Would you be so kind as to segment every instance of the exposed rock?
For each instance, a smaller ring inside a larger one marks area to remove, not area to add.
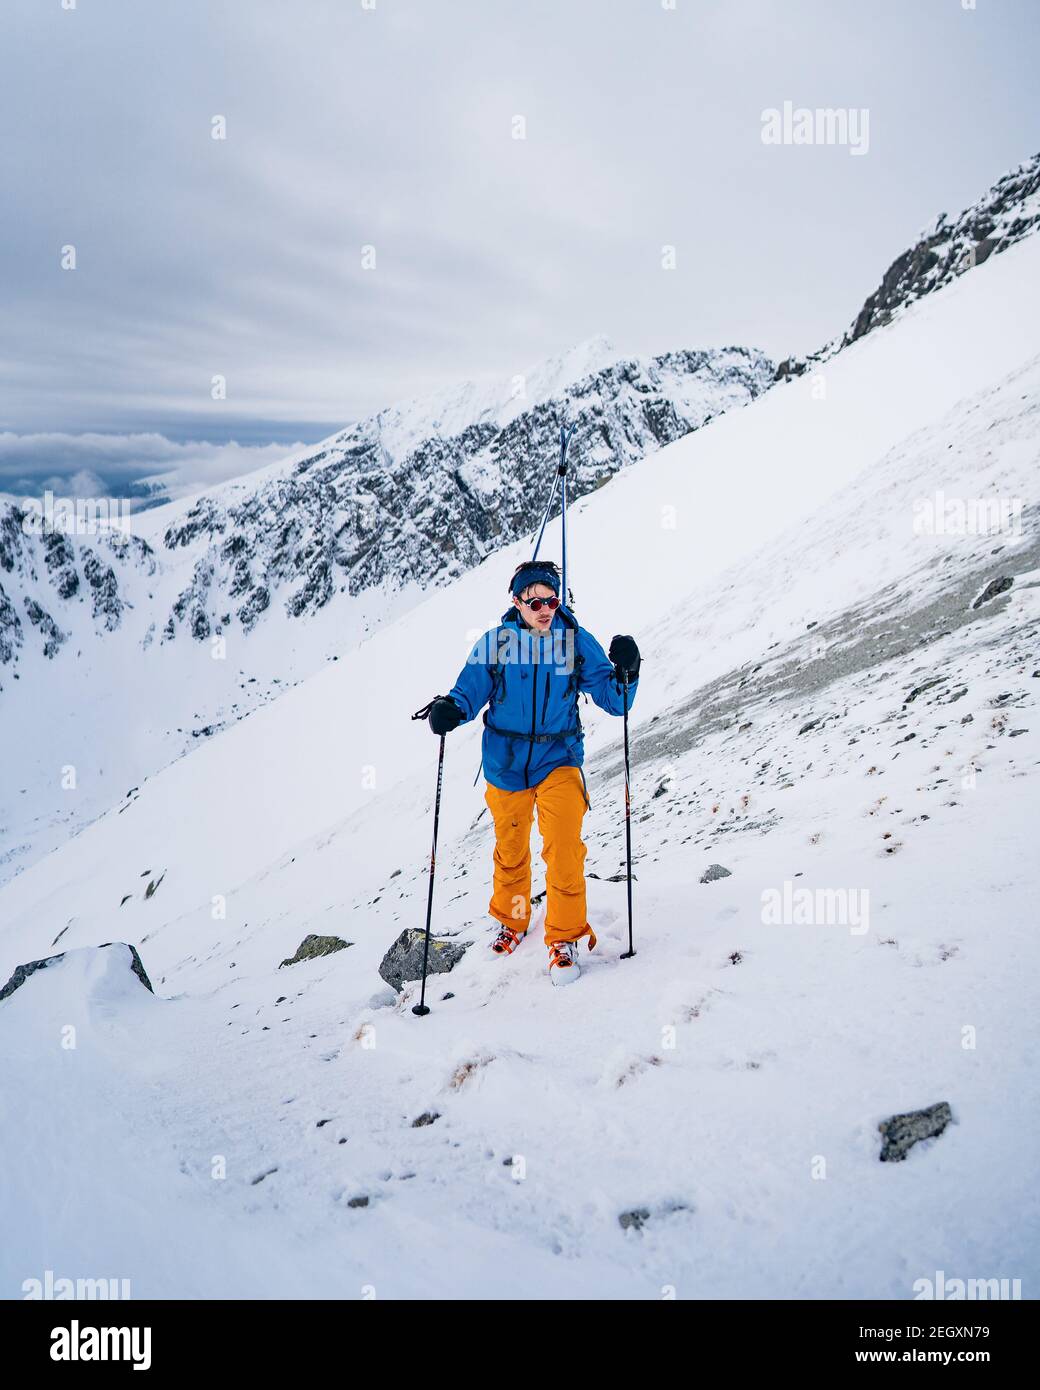
[[[778,364],[775,380],[787,380],[813,369],[868,333],[900,316],[910,305],[1022,239],[1040,223],[1040,204],[1035,196],[1040,188],[1040,153],[1003,176],[985,195],[951,222],[944,212],[923,230],[914,246],[902,253],[889,267],[876,291],[866,300],[853,323],[846,332],[806,358],[790,357]]]
[[[40,630],[45,639],[43,650],[44,656],[49,659],[54,657],[66,639],[66,635],[58,628],[53,619],[35,600],[26,595],[24,601],[27,615],[31,623]]]
[[[49,530],[42,538],[46,569],[60,599],[66,601],[73,597],[79,592],[80,580],[76,565],[75,553],[72,544],[63,533]]]
[[[931,688],[948,680],[948,677],[940,676],[928,680],[918,685],[911,690],[904,700],[904,705],[908,704],[914,701],[918,695]]]
[[[0,993],[0,1001],[13,994],[36,970],[44,969],[64,959],[66,953],[60,953],[53,956],[18,965]],[[155,993],[136,948],[129,943],[103,943],[99,950],[115,944],[126,945],[132,954],[131,970],[148,990]]]
[[[147,886],[144,895],[144,900],[150,900],[158,889],[165,877],[165,871],[155,880],[151,880]]]
[[[947,1102],[940,1102],[926,1109],[898,1114],[880,1123],[878,1128],[883,1137],[880,1162],[902,1161],[911,1147],[918,1141],[940,1135],[952,1120],[951,1108]]]
[[[337,952],[354,944],[346,941],[336,936],[323,936],[315,934],[309,934],[304,938],[293,957],[283,960],[280,964],[280,968]]]
[[[650,1218],[650,1212],[647,1208],[642,1207],[619,1213],[618,1221],[622,1229],[630,1229],[641,1230],[643,1226]]]
[[[440,1113],[427,1111],[418,1116],[412,1123],[412,1127],[423,1127],[431,1125],[440,1117]]]
[[[1011,588],[1013,584],[1013,578],[1009,576],[1001,576],[990,582],[972,604],[972,609],[976,610],[995,597]]]
[[[0,570],[12,576],[11,584],[17,586],[15,600],[0,586],[0,666],[18,661],[25,631],[14,607],[23,607],[31,625],[42,635],[44,656],[54,658],[70,636],[59,619],[63,610],[55,604],[78,604],[83,596],[83,574],[92,604],[93,615],[104,631],[111,632],[120,626],[126,605],[119,586],[133,570],[132,582],[156,573],[155,554],[145,540],[116,528],[101,527],[89,530],[90,545],[79,532],[44,523],[24,529],[28,512],[13,503],[0,503]],[[49,592],[41,588],[44,579],[50,584]]]
[[[6,593],[0,584],[0,665],[9,664],[14,658],[18,647],[22,644],[23,638],[21,620]]]
[[[423,929],[405,928],[385,955],[379,967],[379,975],[399,994],[405,983],[422,979],[425,933]],[[427,975],[449,972],[461,960],[470,943],[435,938],[431,936],[427,967]]]
[[[26,513],[16,505],[12,505],[0,514],[0,569],[12,574],[16,563],[20,561],[24,546],[22,526]]]
[[[92,590],[93,604],[93,616],[101,620],[108,631],[114,631],[119,625],[123,606],[118,594],[118,585],[114,571],[111,566],[104,566],[92,549],[86,546],[83,550],[83,573]]]
[[[700,879],[700,883],[705,884],[731,875],[731,871],[719,864],[712,864],[705,870]]]

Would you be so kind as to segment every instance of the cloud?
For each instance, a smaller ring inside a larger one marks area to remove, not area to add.
[[[309,0],[303,8],[244,0],[87,4],[7,0],[0,8],[5,65],[0,147],[5,203],[18,212],[0,219],[5,285],[0,310],[0,430],[153,432],[184,439],[189,418],[205,438],[285,438],[285,428],[244,434],[247,420],[339,425],[458,380],[503,378],[601,332],[642,352],[736,342],[762,347],[776,357],[817,347],[847,323],[888,263],[939,208],[961,208],[1033,148],[1022,143],[1034,109],[1030,70],[1019,61],[1039,23],[1024,0],[1019,18],[990,26],[956,6],[902,6],[896,45],[889,6],[761,0],[663,5],[622,0],[535,0],[489,5],[486,0]],[[888,136],[882,156],[850,161],[844,151],[763,147],[760,112],[788,98],[812,106],[827,93],[834,104],[860,107],[868,96]],[[971,134],[950,158],[949,131],[963,124],[963,91],[973,91]],[[661,269],[663,246],[676,247],[675,270]],[[226,120],[226,139],[211,139],[216,116]],[[362,267],[364,246],[376,248],[375,268]],[[75,247],[75,269],[63,265],[62,248]],[[920,52],[941,55],[922,70]]]
[[[158,433],[115,434],[54,432],[27,434],[4,432],[0,434],[0,492],[19,497],[38,497],[48,490],[57,496],[74,498],[117,497],[138,501],[175,499],[262,468],[288,457],[305,444],[264,443],[259,445],[202,441],[176,442]]]

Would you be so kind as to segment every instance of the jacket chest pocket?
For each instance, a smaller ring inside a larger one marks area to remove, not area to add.
[[[543,686],[543,692],[541,700],[541,705],[540,718],[543,726],[545,722],[550,698],[550,693],[553,677],[551,669],[547,666],[544,673]]]

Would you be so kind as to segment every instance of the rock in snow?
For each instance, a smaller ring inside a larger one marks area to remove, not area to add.
[[[972,609],[977,609],[994,598],[1011,588],[1014,582],[1012,576],[1000,576],[990,582],[972,604]]]
[[[650,1211],[646,1208],[634,1208],[619,1214],[618,1220],[622,1229],[629,1229],[640,1230],[645,1223],[650,1217]]]
[[[353,942],[347,942],[336,936],[325,936],[310,934],[304,938],[293,957],[284,960],[280,963],[279,968],[322,956],[331,954],[351,946]]]
[[[17,966],[0,993],[0,1000],[4,1000],[18,989],[36,971],[50,967],[65,959],[67,953],[60,953],[53,956],[33,961]],[[96,949],[101,950],[115,945],[124,947],[130,951],[131,955],[130,969],[147,989],[155,993],[136,948],[128,943],[104,943]]]
[[[943,1132],[952,1119],[951,1108],[947,1102],[940,1102],[926,1109],[896,1115],[880,1123],[878,1127],[883,1137],[883,1144],[879,1157],[882,1162],[902,1161],[913,1144],[921,1140],[937,1136]]]
[[[379,975],[400,994],[404,983],[421,979],[423,963],[425,932],[419,929],[404,929],[386,953],[379,967]],[[449,972],[461,960],[470,943],[462,943],[431,937],[427,967],[427,975]]]

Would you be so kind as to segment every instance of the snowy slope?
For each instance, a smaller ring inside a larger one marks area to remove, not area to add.
[[[596,489],[614,473],[723,412],[754,399],[771,381],[773,364],[755,349],[731,348],[673,352],[646,359],[622,357],[605,339],[595,338],[504,382],[463,385],[392,406],[266,468],[131,518],[124,529],[30,535],[23,525],[28,508],[0,501],[0,694],[14,677],[39,679],[38,670],[19,671],[19,663],[39,650],[58,665],[71,635],[86,635],[82,601],[91,597],[97,635],[128,626],[143,649],[172,640],[183,630],[200,643],[217,633],[241,638],[277,616],[312,617],[338,598],[342,616],[343,598],[426,587],[469,566],[535,523],[548,487],[532,486],[532,472],[549,479],[562,420],[575,425],[570,486],[572,498]]]
[[[532,460],[549,467],[561,418],[576,424],[570,495],[590,495],[620,469],[758,395],[769,385],[774,366],[754,350],[728,348],[633,359],[599,336],[499,383],[467,383],[395,405],[257,473],[137,516],[131,534],[27,540],[19,533],[17,500],[0,498],[0,760],[0,884],[131,795],[142,781],[334,659],[421,600],[433,585],[450,581],[530,528],[540,513],[542,492],[530,485]],[[957,218],[940,215],[892,265],[847,332],[805,361],[781,363],[780,378],[815,367],[943,287],[1028,237],[1040,218],[1039,156],[1011,171]],[[684,542],[695,518],[710,522],[698,541],[718,562],[730,533],[711,521],[713,481],[707,478],[692,515],[675,513],[672,496],[657,501],[663,551],[671,551],[670,578],[686,583]],[[761,519],[770,523],[786,481],[780,472],[754,479]],[[868,406],[853,433],[868,450],[884,446]],[[916,391],[916,376],[884,383],[890,403]],[[946,402],[972,385],[954,369]],[[73,662],[78,699],[66,698]],[[821,425],[832,411],[820,401]]]
[[[514,1289],[549,1296],[909,1296],[917,1277],[1021,1277],[1028,1297],[1037,1281],[1036,852],[1040,246],[1034,237],[946,287],[827,364],[825,401],[803,379],[665,449],[574,508],[571,557],[579,618],[602,638],[633,631],[646,660],[632,722],[637,957],[618,962],[625,933],[619,723],[588,709],[590,915],[602,941],[575,990],[552,993],[537,938],[505,963],[486,955],[491,836],[475,776],[477,728],[448,741],[435,902],[437,929],[475,943],[449,980],[435,978],[425,1021],[383,987],[376,967],[399,929],[424,922],[436,742],[409,714],[455,678],[472,637],[504,609],[506,580],[526,547],[507,547],[310,678],[145,781],[130,801],[0,889],[0,982],[19,963],[67,950],[67,962],[34,975],[0,1007],[0,1051],[18,1062],[4,1073],[5,1242],[0,1285],[9,1295],[42,1270],[127,1274],[138,1297],[273,1293],[352,1296],[486,1295]],[[914,504],[941,489],[949,496],[1008,495],[1024,502],[1020,535],[915,535]],[[763,922],[762,894],[788,886],[857,894],[863,925]],[[956,1123],[900,1165],[878,1164],[878,1121],[946,1099]],[[136,943],[158,993],[151,996],[95,946],[120,939]],[[308,932],[341,934],[351,947],[318,962],[279,968]],[[53,1140],[56,1125],[83,1134],[75,1177]],[[70,1021],[79,1032],[72,1054],[47,1043]],[[731,877],[699,883],[713,861]]]
[[[649,622],[813,507],[912,432],[940,418],[959,398],[1001,377],[1040,348],[1040,330],[1029,311],[1040,244],[1030,240],[916,309],[883,340],[871,337],[834,361],[828,371],[828,400],[815,400],[808,380],[768,395],[747,412],[723,418],[641,464],[574,508],[571,558],[579,617],[595,632],[647,630]],[[449,688],[472,638],[503,610],[508,576],[529,550],[519,545],[507,548],[252,717],[238,722],[143,786],[135,798],[84,831],[61,857],[111,860],[130,830],[157,849],[168,838],[169,804],[205,785],[175,851],[194,872],[183,882],[184,908],[198,899],[194,880],[204,866],[219,879],[226,876],[229,829],[241,845],[243,871],[266,865],[284,841],[279,806],[291,805],[294,830],[301,839],[373,804],[362,768],[374,766],[380,796],[411,775],[420,741],[407,716],[439,688]],[[641,720],[674,698],[666,682],[683,678],[679,673],[640,693]],[[472,780],[479,758],[478,731],[473,727],[455,744]],[[20,888],[12,884],[10,902],[32,901],[33,884],[51,877],[42,863]],[[711,642],[699,651],[691,683],[713,674]],[[614,556],[632,555],[621,585]],[[390,695],[376,704],[367,697],[373,683]],[[661,525],[665,507],[675,509],[675,529]],[[594,752],[598,726],[594,719],[587,749]],[[104,918],[109,901],[102,895],[96,907]],[[80,915],[95,911],[88,901],[79,902]],[[681,608],[675,621],[689,625]]]
[[[741,348],[673,352],[646,359],[624,357],[598,337],[509,381],[482,387],[472,383],[398,405],[259,472],[131,518],[129,535],[105,526],[95,534],[25,535],[19,507],[0,504],[0,766],[0,884],[122,800],[143,780],[330,661],[422,599],[431,587],[475,565],[491,549],[524,533],[540,515],[557,451],[560,420],[573,422],[571,497],[595,490],[616,472],[724,411],[745,404],[768,386],[773,366],[760,352]],[[74,665],[77,699],[67,698]]]

